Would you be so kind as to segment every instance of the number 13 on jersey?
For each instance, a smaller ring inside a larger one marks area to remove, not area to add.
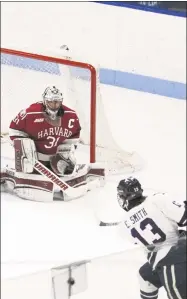
[[[131,231],[131,233],[132,237],[137,238],[140,242],[146,246],[152,244],[158,243],[159,242],[163,242],[166,240],[166,236],[165,234],[157,225],[151,218],[146,218],[140,222],[140,233],[136,228],[132,228]],[[149,240],[150,241],[146,240],[146,235],[147,235],[147,240],[148,238],[149,235]],[[151,238],[150,235],[150,231],[151,233]],[[144,237],[142,235],[143,233]]]

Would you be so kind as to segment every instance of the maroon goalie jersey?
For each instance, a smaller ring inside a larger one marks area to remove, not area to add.
[[[17,115],[15,119],[11,121],[9,131],[9,135],[12,140],[16,138],[24,137],[31,138],[35,143],[36,149],[38,153],[38,159],[42,161],[48,161],[50,156],[55,154],[58,146],[66,141],[67,142],[76,143],[76,142],[80,136],[80,131],[81,129],[78,117],[76,114],[76,112],[62,104],[63,115],[58,117],[54,120],[51,120],[45,112],[44,107],[42,102],[38,102],[33,104],[25,110],[23,110]]]

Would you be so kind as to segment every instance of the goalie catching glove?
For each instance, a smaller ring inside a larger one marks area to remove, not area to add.
[[[34,141],[29,138],[17,138],[12,142],[14,143],[15,153],[15,168],[17,172],[29,173],[33,173],[35,161],[37,160],[37,154],[35,145]],[[70,175],[74,174],[76,170],[76,160],[74,155],[75,151],[75,146],[72,144],[62,144],[58,146],[56,155],[52,156],[50,159],[50,166],[53,172],[59,176]]]
[[[58,146],[56,155],[52,156],[50,159],[50,164],[51,168],[55,174],[59,175],[57,176],[71,175],[74,173],[76,164],[76,159],[74,154],[75,152],[75,146],[72,144],[62,144]]]

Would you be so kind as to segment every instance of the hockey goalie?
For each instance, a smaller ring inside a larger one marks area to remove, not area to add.
[[[89,187],[82,189],[82,192],[78,191],[79,188],[84,185],[88,186],[97,176],[97,186],[99,176],[99,185],[102,185],[104,181],[104,169],[96,167],[90,164],[77,164],[76,159],[76,151],[79,144],[81,129],[79,119],[75,111],[69,108],[63,104],[63,94],[54,86],[46,88],[42,96],[42,101],[31,104],[26,110],[23,110],[11,121],[9,129],[9,136],[15,151],[15,169],[6,168],[1,175],[1,183],[10,188],[19,196],[25,199],[40,201],[50,201],[54,199],[67,200],[72,199],[67,194],[66,189],[68,185],[75,189],[74,195],[77,191],[78,197],[82,195],[89,190]]]

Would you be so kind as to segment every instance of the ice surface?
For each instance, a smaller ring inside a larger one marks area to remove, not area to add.
[[[74,298],[123,299],[121,298],[133,299],[138,298],[138,284],[137,275],[138,267],[143,263],[144,258],[140,250],[136,248],[121,238],[116,227],[98,227],[98,219],[105,209],[110,220],[119,220],[121,216],[115,200],[117,183],[123,176],[109,176],[106,185],[103,189],[95,190],[84,197],[67,203],[56,202],[52,203],[41,203],[25,201],[8,194],[2,194],[1,201],[1,246],[2,278],[4,282],[4,295],[11,289],[11,281],[16,281],[8,279],[35,273],[46,273],[46,282],[50,279],[47,271],[53,266],[66,264],[77,260],[94,258],[113,253],[125,252],[119,255],[96,259],[88,266],[89,288],[85,293],[79,294]],[[157,96],[140,93],[112,87],[101,86],[107,115],[110,120],[112,132],[120,146],[127,149],[136,149],[146,161],[146,167],[135,175],[139,178],[146,189],[159,189],[181,194],[185,193],[185,158],[186,147],[185,132],[185,102],[181,101],[165,99]],[[12,165],[13,151],[8,145],[3,145],[1,161],[2,167],[7,164]],[[160,101],[163,101],[163,111],[158,110]],[[52,298],[47,294],[43,298],[40,293],[40,299]],[[159,298],[165,299],[165,294],[161,293]],[[4,299],[12,298],[10,293],[5,297]],[[32,298],[31,294],[27,294],[27,299]],[[144,107],[140,97],[144,100]],[[16,285],[19,286],[19,278]],[[49,295],[49,289],[45,292]]]

